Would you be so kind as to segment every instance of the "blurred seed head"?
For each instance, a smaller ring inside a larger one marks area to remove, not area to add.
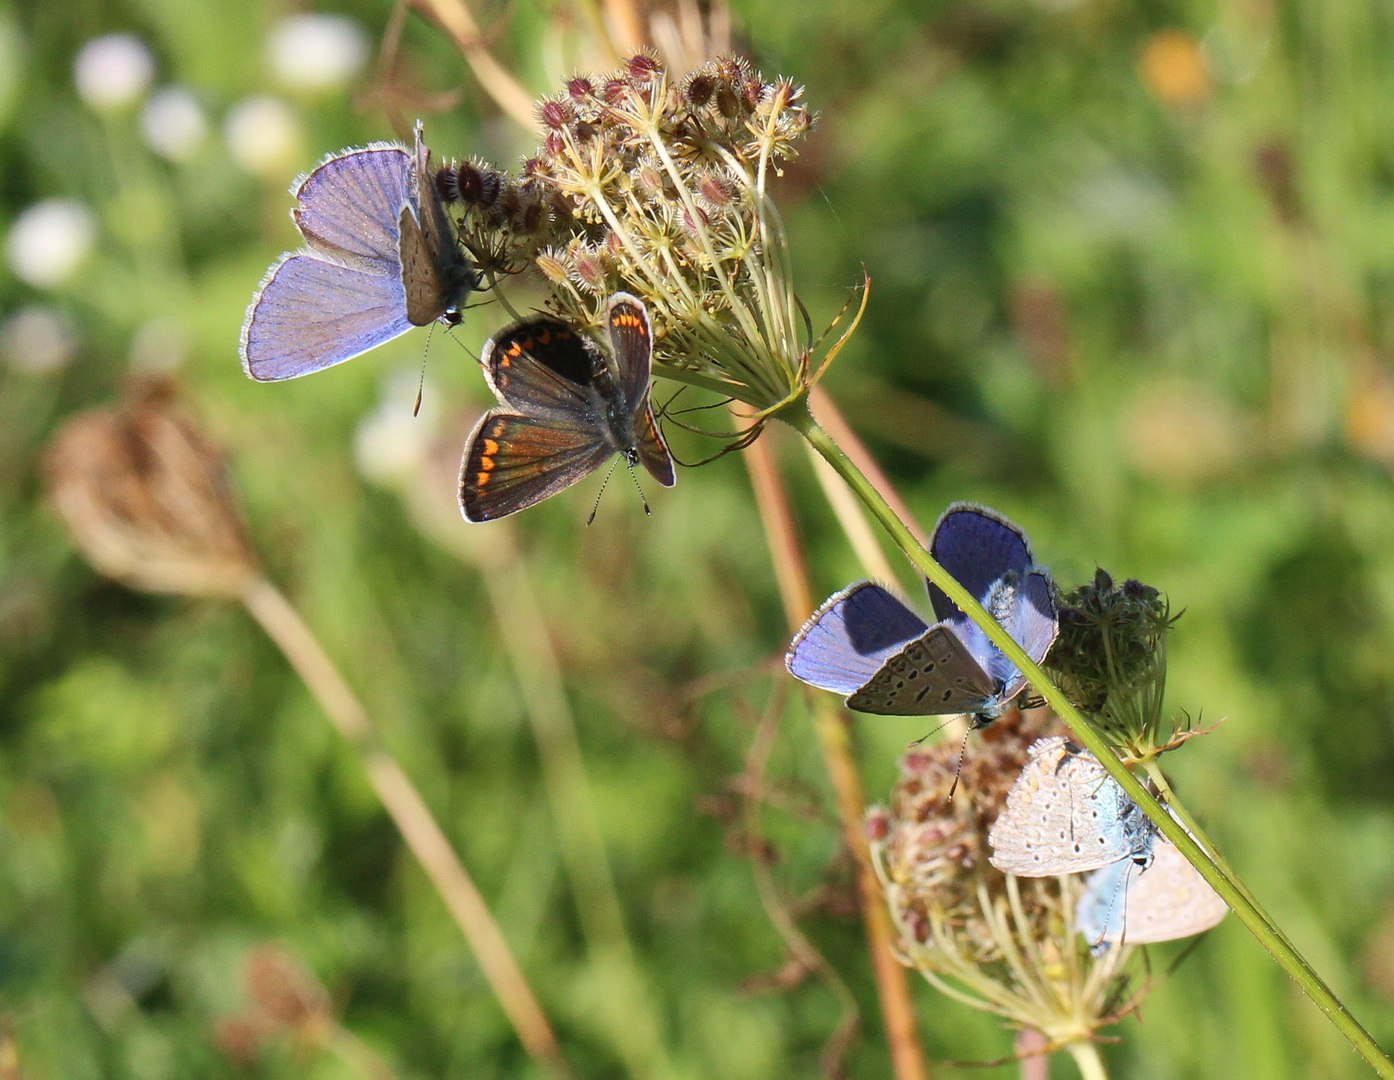
[[[303,135],[299,117],[285,101],[268,95],[256,95],[236,103],[229,111],[224,122],[224,138],[232,158],[243,170],[266,179],[279,181],[300,160]]]
[[[55,288],[72,279],[93,249],[97,233],[96,217],[86,203],[70,198],[53,198],[36,203],[21,211],[11,226],[6,241],[6,253],[8,264],[17,278],[36,288]]]
[[[333,1022],[330,999],[327,991],[308,969],[290,952],[276,945],[264,945],[251,950],[244,964],[243,975],[247,993],[256,1012],[275,1026],[307,1034]]]
[[[45,469],[50,498],[82,553],[98,570],[139,590],[187,595],[240,596],[259,577],[239,510],[228,488],[223,458],[198,426],[180,406],[172,386],[165,381],[138,382],[119,406],[86,411],[65,423],[47,450]]]
[[[207,142],[208,122],[203,110],[193,93],[183,86],[165,86],[156,91],[146,103],[141,116],[141,130],[147,145],[159,155],[173,162],[184,163],[193,159]]]
[[[1093,957],[1075,929],[1074,907],[1080,889],[1076,879],[1021,879],[1000,873],[988,863],[988,833],[1028,757],[1027,748],[1036,739],[1057,730],[1044,720],[1012,712],[968,741],[959,771],[960,743],[948,739],[905,755],[887,808],[873,808],[867,822],[872,854],[898,934],[902,959],[937,986],[950,988],[954,996],[1045,1034],[1056,1047],[1091,1038],[1100,1027],[1113,1021],[1124,948]]]
[[[284,18],[271,30],[266,47],[268,65],[273,76],[282,87],[293,92],[318,93],[343,89],[362,71],[370,56],[370,44],[367,34],[357,21],[342,15],[315,13],[305,13]]]
[[[92,39],[81,48],[74,60],[73,75],[78,96],[90,107],[97,111],[119,110],[134,104],[147,92],[154,76],[154,59],[143,41],[131,34],[117,33]]]

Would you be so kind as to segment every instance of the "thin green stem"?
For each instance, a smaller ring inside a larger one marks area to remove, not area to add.
[[[1230,874],[1220,867],[1119,759],[1108,744],[1022,648],[948,572],[918,542],[875,487],[816,422],[803,401],[779,411],[779,417],[800,432],[844,479],[915,567],[943,591],[1023,673],[1071,731],[1150,818],[1165,837],[1175,844],[1264,946],[1380,1077],[1394,1080],[1394,1063],[1343,1005],[1330,988],[1247,895]]]
[[[1108,1080],[1108,1076],[1097,1046],[1091,1042],[1075,1042],[1069,1044],[1065,1049],[1070,1053],[1080,1071],[1083,1080]]]

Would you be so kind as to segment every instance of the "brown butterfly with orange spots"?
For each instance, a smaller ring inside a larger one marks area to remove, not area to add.
[[[501,331],[487,342],[482,358],[486,378],[501,404],[484,415],[469,438],[462,465],[459,496],[464,519],[478,523],[517,512],[573,485],[619,453],[630,468],[641,462],[664,487],[675,484],[674,461],[657,427],[650,404],[652,330],[646,307],[634,296],[619,291],[609,298],[607,324],[610,358],[589,339],[558,318],[543,316],[526,319]]]

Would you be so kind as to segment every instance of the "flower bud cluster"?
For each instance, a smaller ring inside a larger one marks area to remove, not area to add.
[[[500,204],[515,190],[524,209],[545,218],[551,237],[531,259],[551,288],[553,305],[561,315],[582,326],[599,326],[610,294],[622,288],[643,298],[655,323],[657,373],[722,392],[770,412],[802,396],[812,380],[807,326],[793,292],[786,237],[766,187],[814,121],[798,87],[784,79],[766,79],[738,57],[716,59],[674,83],[656,57],[640,53],[607,74],[574,77],[537,107],[544,140],[516,181],[498,180]],[[466,175],[458,170],[441,181],[465,204]],[[484,238],[468,236],[468,214],[463,239],[472,250]],[[513,235],[537,237],[522,224]]]
[[[1168,744],[1174,733],[1162,730],[1162,709],[1166,676],[1166,635],[1178,616],[1172,616],[1166,597],[1156,589],[1132,579],[1118,585],[1107,572],[1099,568],[1091,582],[1061,596],[1059,604],[1059,635],[1046,662],[1049,670],[1072,701],[1093,716],[1095,726],[1116,745],[1138,758],[1150,757]]]

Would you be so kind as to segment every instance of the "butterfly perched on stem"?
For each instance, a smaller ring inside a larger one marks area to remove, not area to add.
[[[246,374],[259,381],[277,381],[309,374],[352,358],[408,331],[440,319],[452,325],[460,322],[460,308],[479,283],[474,268],[462,251],[440,197],[418,120],[412,152],[397,144],[378,143],[333,154],[291,188],[298,201],[291,215],[307,247],[284,254],[271,266],[248,308],[241,335],[241,357]]]
[[[560,319],[544,315],[526,319],[496,334],[486,345],[482,357],[483,371],[500,404],[483,416],[470,437],[462,463],[459,498],[465,520],[481,522],[512,514],[573,485],[619,453],[630,468],[641,463],[664,487],[675,484],[674,462],[656,423],[649,400],[652,359],[652,331],[646,307],[631,294],[619,292],[609,299],[606,325],[609,357],[591,340]]]
[[[978,727],[996,718],[1026,686],[1025,676],[968,616],[934,584],[927,583],[937,622],[931,626],[882,586],[864,580],[831,596],[795,636],[785,660],[789,671],[803,682],[845,695],[849,709],[884,715],[928,715],[969,714]],[[994,511],[967,503],[954,503],[939,520],[929,547],[934,558],[997,619],[1038,664],[1045,656],[1058,632],[1054,587],[1047,572],[1036,567],[1024,531]]]

